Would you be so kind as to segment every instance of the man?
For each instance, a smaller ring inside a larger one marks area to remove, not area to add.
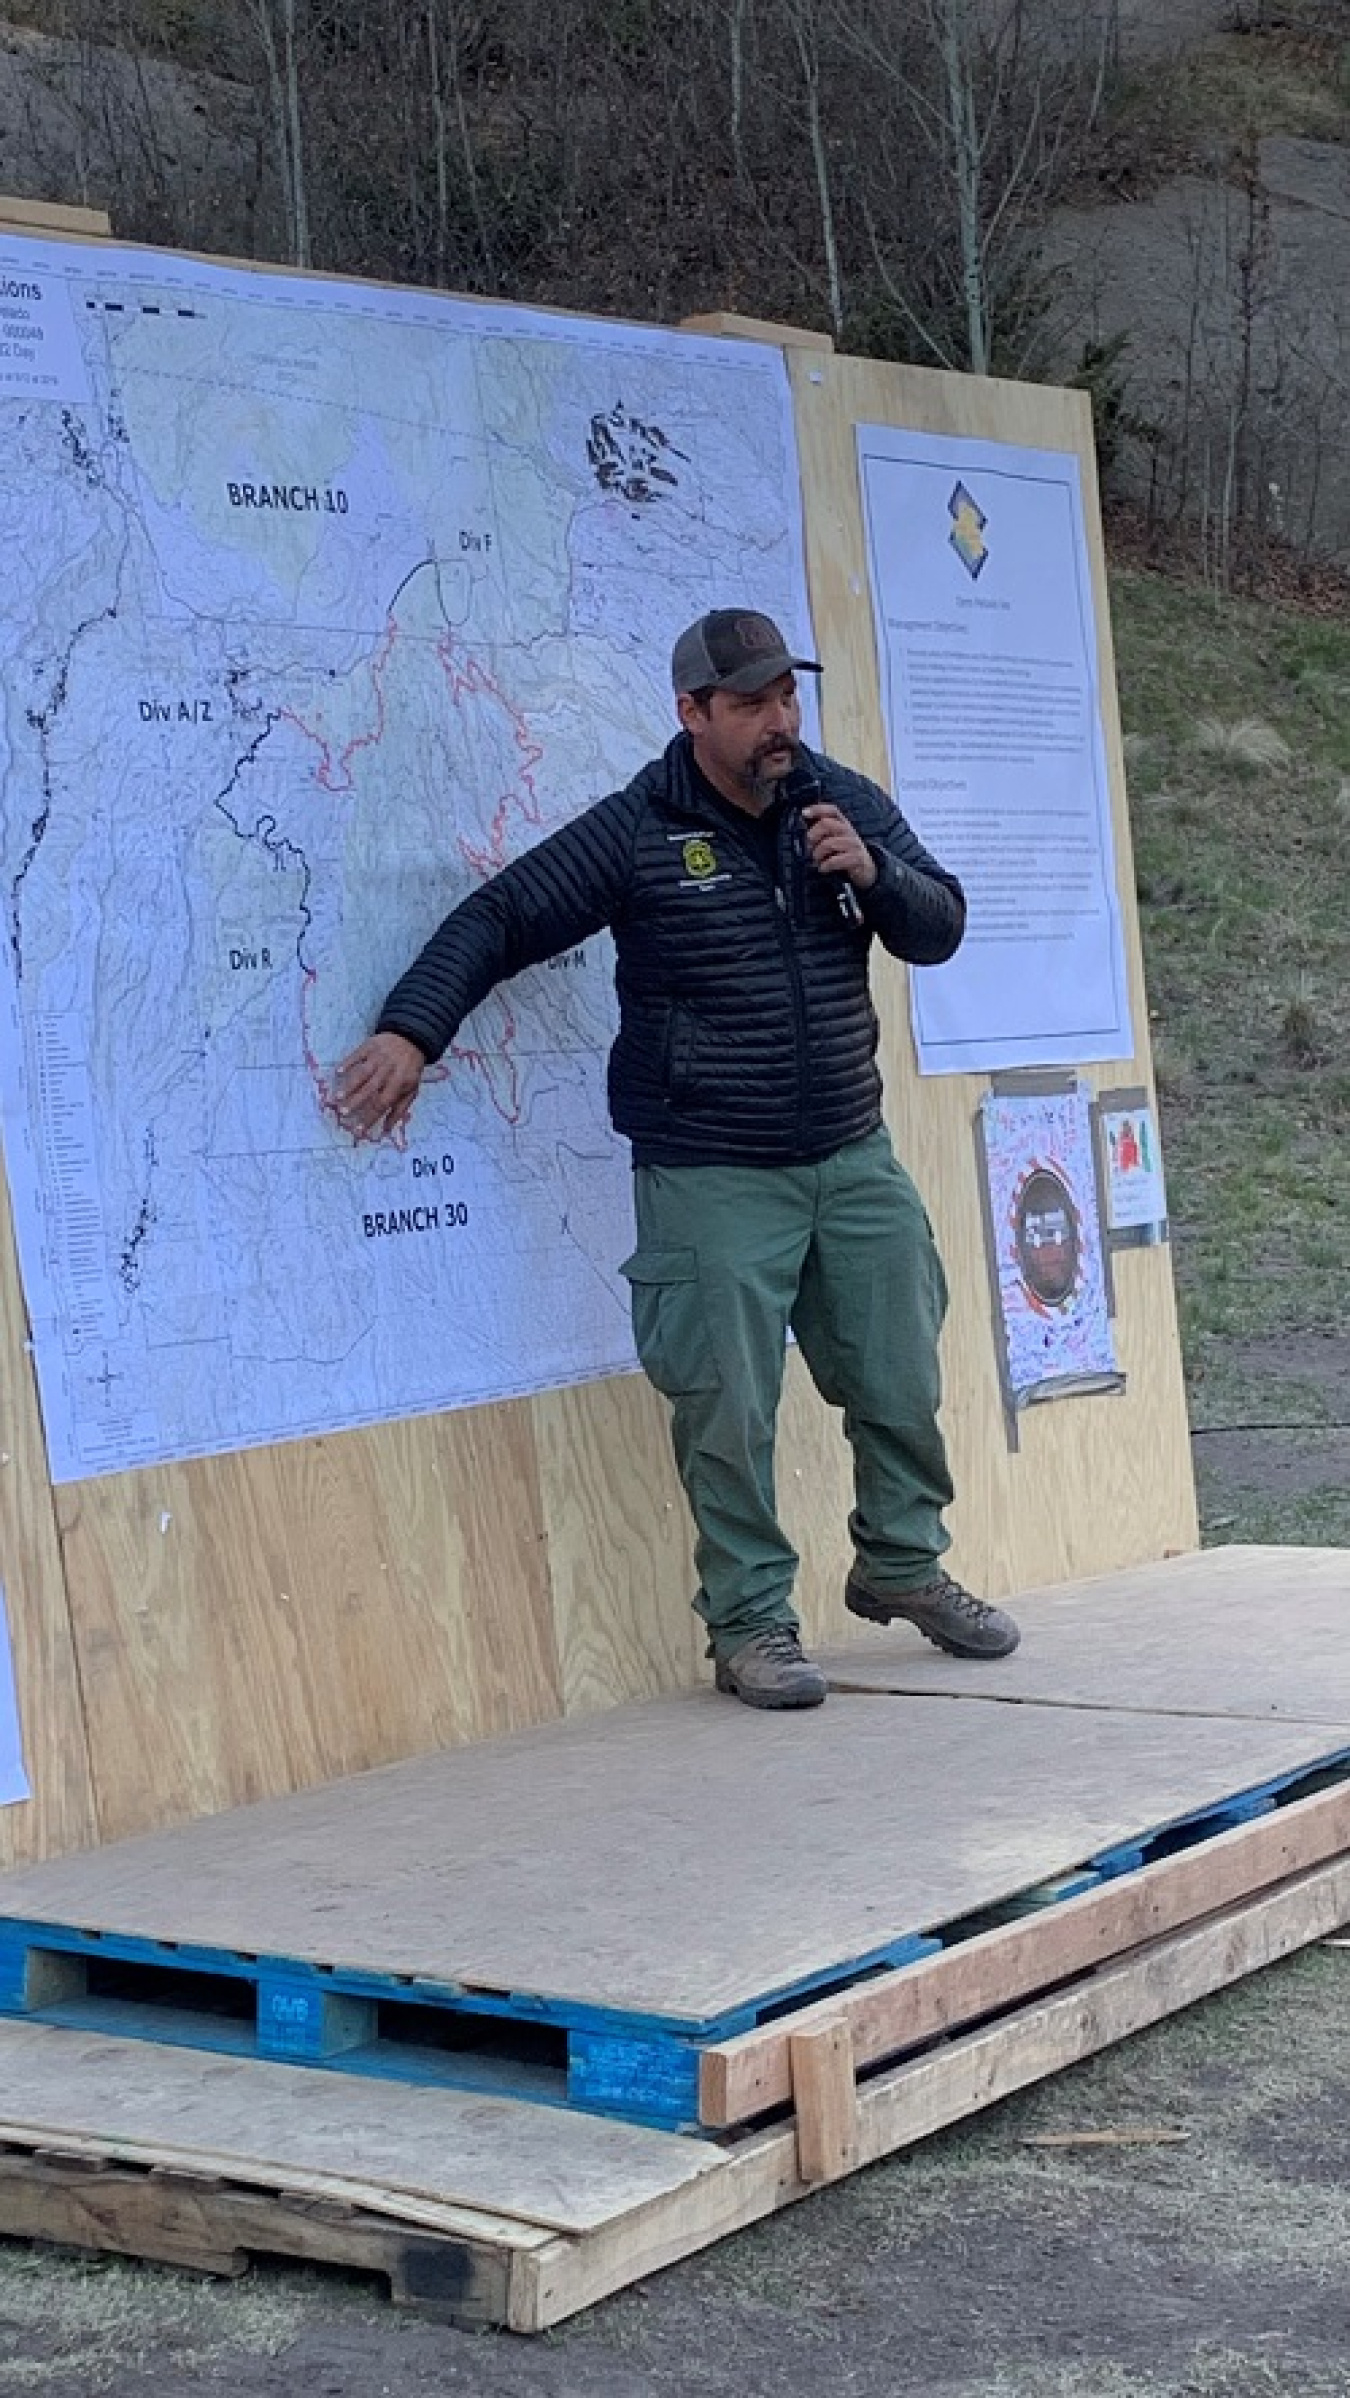
[[[376,1031],[339,1069],[339,1118],[358,1137],[393,1133],[408,1117],[423,1073],[495,984],[610,927],[616,942],[620,1027],[608,1071],[611,1115],[634,1151],[637,1247],[627,1262],[637,1349],[647,1375],[672,1403],[674,1447],[697,1531],[698,1611],[708,1627],[718,1689],[760,1708],[814,1707],[826,1697],[826,1677],[803,1653],[791,1596],[798,1559],[776,1519],[774,1435],[789,1325],[825,1400],[842,1408],[855,1463],[854,1564],[844,1605],[872,1621],[910,1620],[950,1654],[996,1658],[1018,1645],[1013,1619],[969,1595],[940,1568],[951,1485],[937,1418],[945,1282],[925,1212],[882,1127],[867,960],[872,941],[918,966],[948,959],[964,933],[965,898],[875,784],[801,745],[797,674],[821,667],[791,654],[775,623],[757,611],[717,609],[690,626],[674,646],[673,679],[681,730],[660,759],[498,874],[450,914],[385,1002]]]

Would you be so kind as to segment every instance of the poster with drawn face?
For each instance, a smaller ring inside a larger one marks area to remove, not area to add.
[[[990,1092],[981,1104],[981,1128],[987,1175],[992,1276],[997,1295],[1004,1381],[1014,1409],[1070,1392],[1123,1388],[1111,1328],[1088,1093],[1076,1087],[1035,1093]]]

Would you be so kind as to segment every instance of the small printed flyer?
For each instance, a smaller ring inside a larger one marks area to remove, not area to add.
[[[1108,1232],[1163,1237],[1168,1213],[1158,1137],[1153,1112],[1143,1095],[1103,1093],[1097,1107],[1107,1204]]]
[[[980,1118],[987,1176],[992,1275],[1001,1322],[1003,1380],[1014,1410],[1057,1396],[1124,1388],[1114,1348],[1097,1193],[1090,1101],[1084,1089],[1078,1088],[1030,1093],[991,1092],[982,1102]]]

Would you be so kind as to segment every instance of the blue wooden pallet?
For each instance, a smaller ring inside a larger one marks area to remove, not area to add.
[[[670,2018],[420,1978],[342,1970],[300,1960],[174,1943],[17,1918],[0,1919],[0,2014],[208,2050],[411,2082],[483,2089],[672,2130],[697,2131],[700,2049],[773,2020],[775,2016],[933,1952],[941,1942],[920,1934],[905,1934],[844,1965],[769,1992],[744,2006],[702,2019]]]
[[[969,1916],[897,1938],[836,1967],[773,1990],[735,2009],[697,2019],[647,2014],[429,1979],[332,1968],[305,1960],[184,1944],[19,1918],[0,1918],[0,2013],[128,2037],[408,2082],[487,2090],[671,2130],[698,2132],[700,2051],[1037,1909],[1046,1908],[1250,1821],[1334,1781],[1350,1778],[1350,1749],[1241,1792],[1088,1857],[1081,1865]]]

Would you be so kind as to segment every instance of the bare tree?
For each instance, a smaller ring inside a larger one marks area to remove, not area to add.
[[[831,331],[841,343],[844,329],[844,291],[836,213],[823,111],[821,41],[821,0],[781,0],[799,66],[807,132],[813,172],[828,295]]]
[[[930,29],[941,61],[944,102],[943,143],[954,202],[959,249],[961,290],[966,329],[966,362],[973,373],[988,374],[991,361],[989,243],[986,238],[984,182],[987,133],[982,134],[977,107],[970,0],[927,0]]]
[[[495,282],[494,245],[484,205],[472,130],[467,109],[461,63],[461,26],[463,13],[454,0],[425,0],[424,12],[434,136],[437,194],[437,280],[443,283],[447,276],[450,251],[449,206],[449,114],[453,111],[456,144],[482,256],[483,267],[489,286]]]
[[[290,263],[307,268],[312,262],[301,85],[302,29],[298,16],[306,0],[243,0],[245,16],[259,45],[266,70],[274,141],[285,210]]]
[[[834,0],[841,43],[867,81],[875,120],[887,125],[859,197],[875,278],[919,351],[943,366],[979,371],[1025,371],[1033,355],[1037,313],[1033,263],[1038,224],[1090,125],[1098,71],[1097,51],[1084,47],[1078,15],[1047,0],[849,0]]]

